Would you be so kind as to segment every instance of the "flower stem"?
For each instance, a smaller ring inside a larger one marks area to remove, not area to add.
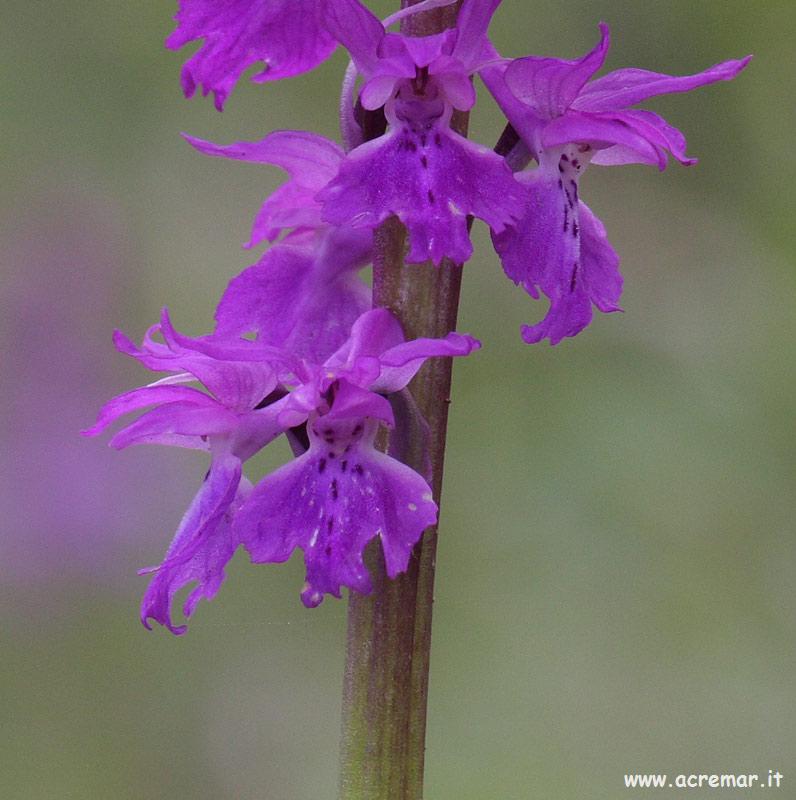
[[[373,592],[368,597],[351,592],[348,609],[347,656],[344,677],[341,756],[340,800],[418,800],[422,797],[434,575],[437,539],[436,526],[428,529],[414,550],[407,572],[392,580],[387,577],[380,542],[376,539],[366,553],[366,563],[373,579]],[[390,218],[377,230],[374,263],[374,306],[388,307],[402,323],[407,339],[444,336],[456,327],[462,266],[445,261],[439,266],[405,264],[406,230],[396,218]],[[452,364],[450,359],[435,359],[426,364],[409,387],[431,431],[426,441],[417,430],[403,437],[399,448],[401,460],[422,474],[430,456],[434,499],[440,503]],[[455,24],[459,4],[408,17],[401,22],[404,33],[415,36],[437,33]],[[467,115],[456,113],[452,125],[461,133],[466,133]],[[402,6],[414,4],[413,0],[403,0]]]

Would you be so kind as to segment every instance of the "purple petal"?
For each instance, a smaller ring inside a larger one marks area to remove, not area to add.
[[[444,128],[419,133],[407,125],[393,130],[376,140],[364,144],[352,151],[342,165],[339,174],[317,197],[324,203],[324,217],[333,224],[373,228],[395,213],[410,230],[411,247],[407,260],[414,264],[430,259],[438,264],[445,256],[460,264],[466,261],[472,253],[466,218],[471,214],[485,220],[493,229],[502,230],[514,217],[516,208],[521,199],[521,192],[504,160],[488,149],[475,144]]]
[[[325,366],[334,371],[351,370],[357,361],[364,358],[378,359],[383,352],[405,341],[401,325],[387,308],[374,308],[363,313],[352,325],[349,336],[339,349],[326,360]]]
[[[414,66],[422,68],[427,67],[440,59],[452,54],[457,35],[455,29],[449,29],[438,33],[420,37],[404,36],[390,33],[382,44],[379,54],[383,59],[386,54],[385,44],[391,39],[400,41],[409,59],[401,59],[401,67],[412,65],[412,73],[406,77],[414,77],[415,73]],[[464,69],[460,61],[459,68]]]
[[[572,61],[533,56],[519,59],[509,65],[505,74],[505,80],[510,91],[539,117],[550,120],[561,115],[568,109],[589,79],[603,65],[610,43],[609,27],[604,23],[600,23],[601,40],[593,50],[578,60]]]
[[[540,117],[510,91],[505,80],[505,73],[509,63],[500,63],[488,66],[480,72],[480,77],[504,114],[517,133],[535,157],[538,144],[538,135],[546,121]]]
[[[164,308],[161,323],[149,330],[140,349],[118,331],[114,336],[115,345],[122,352],[135,358],[151,370],[181,373],[188,372],[206,386],[211,393],[227,407],[243,410],[253,407],[275,387],[277,378],[276,365],[280,363],[276,353],[268,360],[263,353],[258,360],[243,359],[239,362],[230,357],[230,352],[224,352],[220,358],[213,355],[213,341],[206,339],[192,339],[179,334],[172,326]],[[164,343],[154,341],[153,335],[159,331],[164,335]]]
[[[354,322],[371,304],[370,291],[357,277],[357,272],[370,258],[372,235],[370,231],[337,229],[328,229],[316,235],[289,239],[266,252],[259,262],[231,281],[216,311],[216,335],[223,337],[239,336],[255,331],[258,343],[283,347],[299,356],[320,364],[345,341]]]
[[[360,100],[363,107],[368,110],[375,110],[381,108],[394,94],[396,90],[396,86],[400,79],[393,74],[376,74],[365,83],[360,92]]]
[[[433,76],[443,95],[454,108],[461,110],[470,110],[476,102],[476,95],[472,80],[457,59],[443,56],[437,59],[435,63],[429,68],[429,74]]]
[[[722,80],[730,80],[737,76],[748,64],[753,56],[748,56],[742,59],[721,62],[700,73],[686,76],[673,76],[634,68],[622,69],[607,74],[588,84],[573,103],[573,107],[585,111],[611,111],[631,106],[657,95],[690,91],[695,88]]]
[[[481,347],[481,342],[470,336],[452,332],[442,339],[421,338],[400,344],[384,352],[380,358],[382,367],[378,380],[370,387],[377,392],[395,392],[404,389],[429,357],[455,357],[468,355]]]
[[[230,448],[234,455],[244,461],[248,460],[286,430],[281,421],[281,414],[287,403],[288,395],[264,407],[238,415],[238,422],[235,432],[230,438]]]
[[[318,190],[300,186],[292,180],[280,187],[267,197],[256,214],[249,239],[243,246],[246,249],[252,249],[265,241],[272,242],[279,238],[286,229],[317,229],[325,226],[321,214],[321,206],[315,199]]]
[[[484,44],[491,19],[501,0],[464,0],[459,13],[457,24],[458,36],[453,54],[464,64],[468,72],[481,60]]]
[[[98,415],[95,425],[81,432],[85,436],[96,436],[117,419],[126,414],[148,406],[179,401],[199,407],[214,407],[217,403],[207,395],[193,388],[180,386],[147,386],[124,393],[115,397],[103,406]]]
[[[206,449],[205,441],[208,436],[228,434],[236,429],[238,421],[236,415],[213,400],[213,406],[199,407],[193,404],[182,402],[165,403],[147,412],[117,433],[109,442],[110,446],[120,450],[132,445],[145,444],[156,444],[187,447],[194,449]]]
[[[619,271],[620,259],[608,240],[604,225],[593,213],[589,207],[581,201],[579,205],[579,216],[581,224],[581,260],[582,266],[581,287],[596,307],[603,313],[608,313],[622,310],[619,304],[623,286],[623,278]]]
[[[545,148],[558,148],[570,143],[585,143],[597,149],[607,148],[616,145],[636,153],[639,161],[656,165],[662,170],[666,165],[666,154],[658,144],[661,140],[660,133],[649,125],[635,124],[631,126],[630,119],[620,119],[617,114],[595,114],[570,111],[564,115],[553,120],[546,125],[542,133],[541,141]]]
[[[336,175],[344,153],[336,143],[321,136],[301,131],[276,131],[257,142],[239,142],[224,146],[211,143],[183,134],[184,138],[195,148],[206,155],[274,165],[283,168],[290,176],[290,180],[266,199],[256,217],[250,240],[245,247],[252,248],[263,240],[274,241],[286,227],[321,227],[320,206],[315,199],[316,193]]]
[[[196,39],[204,39],[204,43],[183,67],[182,82],[185,95],[191,98],[197,86],[201,86],[203,94],[214,93],[216,107],[221,111],[227,97],[244,71],[254,63],[265,62],[267,68],[251,78],[257,82],[293,76],[312,69],[329,56],[334,48],[334,42],[321,25],[318,16],[318,0],[180,0],[180,8],[176,16],[177,28],[166,40],[167,47],[175,50]]]
[[[535,326],[523,326],[522,333],[525,342],[534,343],[547,337],[553,345],[565,337],[574,336],[592,320],[592,302],[605,312],[620,310],[617,304],[623,282],[618,271],[618,258],[606,237],[604,228],[585,205],[577,200],[577,186],[567,183],[571,180],[565,172],[562,181],[541,169],[527,176],[529,195],[525,216],[516,227],[492,238],[507,275],[526,289],[534,298],[538,298],[540,289],[550,300],[550,308],[545,318]]]
[[[201,597],[209,600],[214,597],[225,577],[224,569],[240,542],[235,536],[231,522],[234,511],[242,502],[245,486],[241,492],[241,465],[238,459],[228,456],[215,459],[207,476],[185,515],[162,563],[159,567],[142,571],[155,573],[143,598],[141,608],[141,622],[151,630],[150,619],[166,627],[174,634],[181,635],[186,631],[187,625],[175,626],[171,618],[171,605],[174,595],[184,586],[196,582],[197,586],[187,598],[183,610],[185,616],[190,617]]]
[[[687,166],[697,163],[697,159],[687,156],[686,151],[687,145],[685,137],[681,131],[670,124],[656,113],[646,110],[636,109],[616,112],[612,117],[625,123],[658,148],[668,150],[681,163]]]
[[[335,381],[334,395],[331,410],[322,417],[325,422],[335,422],[343,420],[360,420],[366,418],[377,420],[384,423],[389,427],[394,427],[394,418],[391,405],[386,398],[374,392],[354,384],[345,379],[340,379]]]
[[[182,368],[196,376],[223,405],[236,410],[248,410],[257,405],[261,399],[273,391],[278,381],[277,367],[282,365],[275,360],[234,360],[231,351],[224,353],[222,344],[217,355],[213,355],[215,340],[211,337],[191,338],[179,333],[172,327],[166,308],[162,314],[160,327],[167,345],[175,352],[180,354]]]
[[[375,70],[379,60],[378,53],[379,45],[385,34],[384,27],[378,18],[358,0],[321,0],[322,18],[329,33],[348,50],[360,73],[369,76]]]
[[[578,222],[575,216],[577,196],[577,183],[573,186],[540,168],[535,171],[521,174],[521,179],[527,186],[527,196],[524,206],[524,213],[515,226],[499,234],[493,234],[493,242],[507,276],[517,284],[521,284],[532,297],[539,298],[537,287],[545,282],[547,273],[552,270],[556,276],[563,270],[572,269],[578,258],[579,238]]]
[[[244,161],[274,165],[284,169],[298,184],[319,190],[335,175],[344,156],[343,150],[334,142],[314,133],[302,131],[282,130],[273,132],[261,140],[254,142],[236,142],[229,145],[219,145],[182,133],[184,139],[196,149],[206,155]]]
[[[527,343],[536,343],[547,337],[553,346],[563,338],[575,336],[592,321],[592,303],[604,312],[621,311],[618,302],[622,288],[622,277],[618,270],[619,259],[606,237],[604,226],[582,202],[580,208],[581,236],[581,258],[576,285],[566,285],[566,275],[558,287],[549,286],[544,292],[550,297],[551,305],[546,317],[535,326],[522,326],[522,338]]]
[[[436,523],[436,510],[428,484],[416,472],[372,448],[377,423],[348,421],[330,422],[319,416],[310,426],[311,446],[307,453],[266,478],[257,486],[236,520],[236,529],[255,563],[286,561],[297,546],[303,548],[307,572],[302,601],[309,607],[317,606],[327,593],[339,597],[342,585],[364,594],[371,592],[371,581],[363,561],[363,552],[368,542],[377,536],[381,538],[388,574],[392,578],[406,569],[412,548],[427,527]]]

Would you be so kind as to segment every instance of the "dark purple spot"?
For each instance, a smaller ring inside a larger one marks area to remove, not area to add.
[[[564,209],[564,219],[563,228],[564,232],[566,232],[568,228],[568,220],[569,222],[568,214],[569,210],[567,206],[565,206]]]
[[[430,204],[434,204],[435,202],[435,196],[432,190],[428,189],[428,200]]]
[[[570,292],[574,292],[576,286],[577,278],[578,262],[575,262],[574,264],[570,282]]]
[[[434,143],[437,147],[441,147],[442,145],[442,141],[441,137],[439,133],[436,133],[434,139]]]
[[[330,516],[327,520],[327,534],[331,534],[334,526],[334,522],[332,517]],[[326,548],[329,549],[331,548]]]
[[[428,168],[428,161],[427,156],[423,155],[420,160],[423,168],[426,169]]]
[[[327,546],[325,549],[325,554],[327,557],[331,556],[332,550],[331,546]]]
[[[420,138],[420,143],[421,147],[425,148],[427,145],[427,136],[425,133],[421,133]]]
[[[573,159],[572,162],[572,164],[576,169],[580,169],[580,165],[578,160],[577,159]]]
[[[326,467],[326,463],[327,463],[325,458],[321,458],[318,465],[318,469],[319,473],[323,473]]]
[[[336,454],[332,451],[329,451],[327,455],[328,455],[328,458],[333,460],[334,459],[336,458]]]
[[[561,159],[561,161],[568,162],[569,160],[568,156],[566,154],[562,154]]]
[[[364,474],[364,470],[361,464],[358,464],[354,466],[354,470],[357,474],[361,476]]]
[[[558,180],[558,185],[559,189],[563,189],[563,183],[561,179]]]
[[[346,472],[348,464],[348,460],[343,460],[341,463],[341,470],[342,472]]]
[[[562,173],[564,172],[564,168],[561,163],[559,163],[558,168],[559,172]]]
[[[573,237],[577,237],[579,232],[579,228],[577,223],[574,219],[572,225],[572,231]]]
[[[363,425],[359,424],[354,428],[352,435],[356,436],[357,435],[361,433],[363,429]]]
[[[338,491],[338,487],[337,480],[333,479],[331,483],[331,492],[333,500],[337,500],[339,492]]]

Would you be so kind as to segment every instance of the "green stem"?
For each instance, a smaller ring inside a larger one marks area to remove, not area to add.
[[[375,540],[366,552],[366,562],[373,579],[373,594],[365,596],[351,592],[348,609],[347,657],[344,678],[341,759],[340,800],[419,800],[422,796],[434,578],[437,538],[436,526],[428,529],[414,550],[407,572],[392,581],[386,575],[380,541]],[[377,230],[374,263],[374,305],[389,308],[401,322],[407,338],[444,336],[456,327],[462,267],[444,260],[441,266],[405,264],[406,230],[396,218],[390,218]],[[409,387],[431,430],[427,446],[432,468],[432,487],[436,503],[440,502],[451,379],[451,359],[435,359],[427,363]],[[454,25],[458,11],[457,4],[407,18],[403,23],[404,33],[415,36],[432,34]],[[417,435],[402,442],[402,461],[420,472],[424,468],[424,444]],[[455,114],[454,126],[460,133],[466,133],[467,115]],[[413,4],[413,0],[403,0],[403,5]]]

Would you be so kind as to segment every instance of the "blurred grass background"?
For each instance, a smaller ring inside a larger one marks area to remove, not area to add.
[[[784,772],[780,797],[796,797],[796,561],[793,440],[794,236],[793,146],[796,7],[792,2],[572,0],[505,0],[494,21],[493,39],[504,54],[578,56],[595,44],[599,19],[611,22],[614,41],[608,64],[684,73],[754,51],[753,65],[734,82],[654,101],[653,107],[686,132],[697,167],[590,169],[581,184],[585,198],[604,221],[623,262],[625,314],[598,318],[587,332],[554,348],[521,344],[518,327],[545,311],[504,278],[482,227],[476,226],[477,257],[467,266],[460,329],[482,337],[485,349],[456,368],[440,546],[428,744],[427,797],[432,800],[621,798],[624,772]],[[91,0],[67,6],[6,0],[0,57],[3,411],[0,564],[0,798],[34,800],[54,798],[331,800],[335,794],[345,603],[330,601],[311,613],[300,606],[301,564],[254,568],[239,554],[217,601],[201,606],[185,638],[143,630],[136,617],[145,581],[134,570],[158,562],[206,466],[199,454],[140,448],[119,454],[77,435],[105,399],[149,379],[134,363],[113,353],[109,333],[117,325],[137,339],[167,303],[179,328],[203,333],[225,283],[255,257],[239,249],[260,200],[282,180],[277,170],[202,158],[177,136],[181,130],[220,142],[259,138],[275,127],[311,128],[335,137],[337,83],[345,63],[342,53],[310,76],[271,86],[241,84],[220,116],[207,99],[181,100],[177,74],[185,56],[164,50],[174,3],[120,4]],[[474,137],[492,144],[502,125],[484,92],[472,126]],[[264,469],[286,455],[278,450],[256,465]],[[394,4],[381,0],[370,6],[385,15]]]

